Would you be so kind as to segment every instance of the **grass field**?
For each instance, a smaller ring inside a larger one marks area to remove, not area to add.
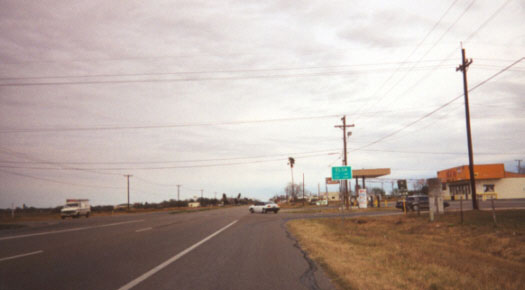
[[[352,219],[346,219],[343,225],[340,218],[326,219],[292,220],[288,223],[288,227],[297,238],[301,246],[331,277],[337,286],[342,289],[524,289],[525,281],[525,210],[497,211],[498,226],[494,226],[491,213],[486,211],[465,213],[465,223],[461,225],[458,213],[451,213],[439,217],[436,222],[430,223],[426,215],[393,216]]]

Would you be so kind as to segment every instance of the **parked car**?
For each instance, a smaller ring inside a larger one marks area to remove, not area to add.
[[[249,209],[250,213],[261,213],[274,212],[276,215],[280,209],[279,205],[270,202],[268,203],[261,202],[257,202],[253,205],[251,205]]]
[[[412,196],[408,196],[404,199],[405,201],[405,206],[407,211],[414,210],[412,211],[423,210],[428,210],[429,208],[429,197],[425,195],[414,195]],[[403,210],[403,200],[398,200],[396,203],[396,208]],[[443,205],[444,207],[448,207],[449,203],[445,201]]]

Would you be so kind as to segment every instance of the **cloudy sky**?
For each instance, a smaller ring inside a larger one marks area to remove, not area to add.
[[[0,1],[0,208],[15,206],[57,206],[67,198],[89,198],[93,204],[116,204],[126,202],[126,174],[131,174],[131,202],[156,202],[176,197],[177,184],[181,184],[181,198],[191,198],[203,191],[207,198],[224,193],[267,199],[280,192],[291,179],[287,156],[295,157],[294,178],[300,182],[304,172],[306,189],[317,193],[318,183],[324,191],[324,177],[331,175],[330,167],[341,164],[342,130],[334,128],[345,114],[349,124],[356,124],[348,141],[348,163],[354,168],[392,168],[384,188],[390,188],[390,178],[434,178],[438,170],[468,164],[462,74],[455,71],[461,60],[460,41],[473,62],[468,71],[475,163],[505,163],[507,170],[516,171],[516,159],[525,159],[525,60],[505,69],[525,56],[525,2],[521,0],[367,1]]]

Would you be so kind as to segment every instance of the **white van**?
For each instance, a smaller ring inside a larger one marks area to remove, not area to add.
[[[67,217],[77,218],[81,216],[89,217],[91,212],[91,208],[89,204],[89,200],[87,199],[68,199],[66,200],[66,204],[61,210],[61,218],[64,219]]]

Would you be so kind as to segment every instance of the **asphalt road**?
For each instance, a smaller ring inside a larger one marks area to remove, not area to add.
[[[284,225],[288,217],[298,218],[298,214],[249,214],[247,207],[241,207],[192,213],[174,214],[160,213],[71,219],[41,223],[15,230],[0,231],[0,289],[215,289],[333,289],[331,283],[317,266],[306,257],[286,230]]]

